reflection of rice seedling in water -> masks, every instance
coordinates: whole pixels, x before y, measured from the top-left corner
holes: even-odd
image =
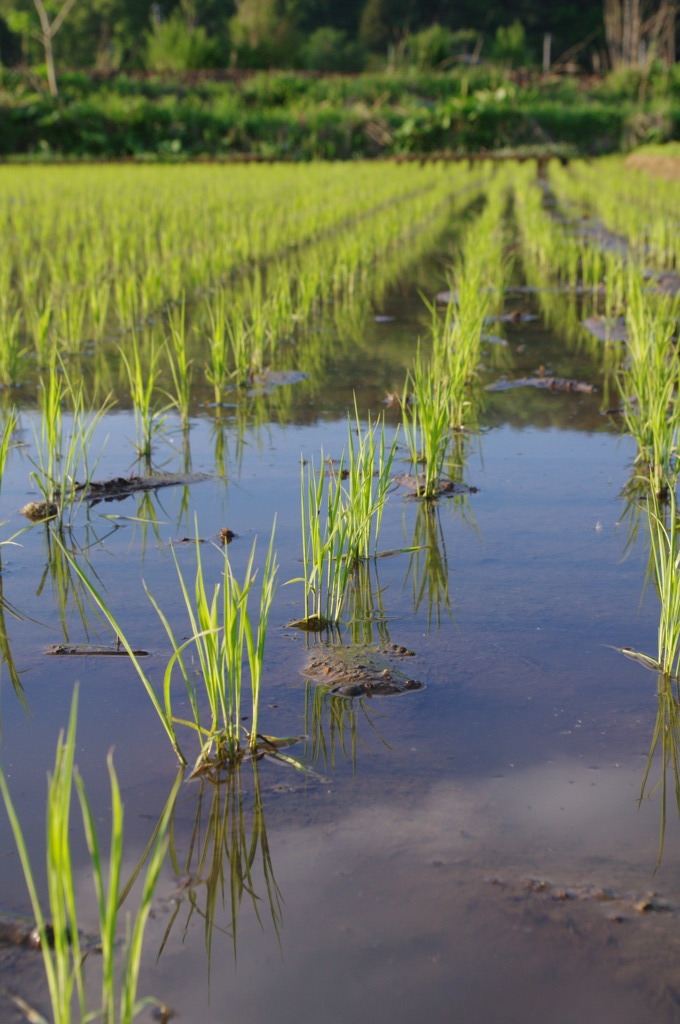
[[[364,699],[348,698],[332,694],[322,685],[307,682],[305,689],[305,733],[308,738],[304,752],[305,760],[325,771],[334,769],[338,756],[347,761],[356,769],[360,722],[364,721],[382,744],[388,746],[379,731],[377,723],[381,716],[375,709],[375,703]]]
[[[252,796],[243,790],[241,773],[244,768],[239,764],[220,780],[202,778],[196,800],[195,820],[187,851],[183,854],[178,848],[175,832],[171,825],[170,857],[175,875],[189,879],[176,898],[176,908],[169,920],[158,954],[160,956],[183,906],[187,909],[182,929],[185,935],[195,913],[203,919],[209,974],[214,929],[225,930],[219,919],[220,909],[228,902],[228,928],[231,932],[236,960],[238,921],[244,897],[249,896],[259,922],[263,924],[259,908],[264,906],[263,893],[258,893],[257,875],[263,879],[271,920],[278,936],[282,920],[282,900],[275,878],[267,836],[257,760],[251,762],[254,788]]]
[[[443,610],[452,619],[452,612],[449,594],[449,570],[445,542],[442,528],[439,507],[434,503],[427,502],[418,506],[412,541],[412,548],[404,582],[405,587],[410,577],[412,584],[414,615],[417,615],[423,602],[427,597],[427,628],[429,632],[434,620],[437,628],[441,626],[441,618]]]
[[[133,918],[126,921],[127,936],[120,966],[116,969],[123,855],[123,808],[111,753],[107,759],[111,791],[111,840],[107,858],[100,847],[92,811],[82,779],[74,764],[77,700],[76,687],[67,733],[60,733],[53,772],[48,781],[46,853],[49,920],[43,912],[27,847],[4,774],[0,771],[0,786],[20,858],[39,935],[52,1009],[52,1024],[70,1024],[73,1019],[73,1001],[77,1000],[81,1021],[99,1018],[109,1024],[129,1024],[140,1010],[154,1000],[136,998],[143,937],[154,891],[166,851],[169,818],[181,777],[177,780],[170,800],[156,830],[143,883],[139,908]],[[74,779],[80,805],[84,831],[90,857],[99,919],[99,944],[85,943],[79,930],[75,888],[75,874],[71,850],[71,801]],[[101,952],[101,1006],[95,1013],[88,1010],[85,991],[84,964],[87,958],[93,964],[100,959],[87,955],[97,947]],[[35,1024],[47,1024],[44,1018],[18,997],[9,997]],[[104,858],[108,861],[108,877],[104,871]]]
[[[626,648],[618,648],[622,653],[652,670],[661,673],[665,679],[677,680],[680,676],[680,528],[677,515],[677,504],[674,490],[667,482],[662,489],[667,499],[660,499],[656,491],[650,491],[647,496],[647,519],[650,543],[650,561],[648,576],[652,578],[660,600],[660,615],[657,636],[657,652],[656,657]]]
[[[660,789],[661,793],[661,816],[657,868],[661,861],[665,839],[668,809],[669,771],[672,772],[676,806],[680,814],[680,691],[677,680],[673,680],[662,674],[658,675],[657,695],[658,705],[655,726],[640,789],[639,805],[644,798],[649,798]],[[650,775],[655,756],[659,750],[661,755],[660,778],[649,788]]]

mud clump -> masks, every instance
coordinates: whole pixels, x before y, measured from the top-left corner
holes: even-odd
[[[398,660],[413,656],[414,652],[398,645],[380,647],[371,645],[349,646],[322,644],[314,648],[302,673],[308,679],[327,687],[332,694],[344,697],[365,697],[397,695],[424,688],[424,683],[412,677],[394,664]]]

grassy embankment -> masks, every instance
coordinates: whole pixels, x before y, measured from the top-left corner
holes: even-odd
[[[105,78],[82,73],[62,74],[58,99],[52,99],[36,77],[8,71],[0,72],[0,157],[182,159],[201,157],[309,160],[506,150],[591,155],[630,149],[636,145],[678,138],[680,131],[680,75],[673,70],[644,80],[638,72],[585,80],[555,76],[511,77],[500,68],[490,66],[437,73],[412,71],[322,77],[294,72],[224,73],[180,78],[158,76]]]

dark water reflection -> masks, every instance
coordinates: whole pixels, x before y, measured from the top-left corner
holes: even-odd
[[[553,394],[529,389],[487,394],[480,414],[483,430],[467,443],[464,478],[477,492],[441,501],[433,512],[395,491],[386,508],[380,548],[426,547],[379,560],[358,580],[342,640],[402,644],[416,651],[411,670],[427,687],[399,697],[338,702],[306,683],[301,675],[312,639],[285,626],[302,611],[300,589],[280,586],[272,615],[260,727],[270,735],[308,735],[293,751],[314,767],[313,774],[265,760],[220,791],[193,779],[181,789],[173,823],[174,860],[166,863],[148,936],[141,991],[161,996],[185,1021],[450,1021],[674,1021],[678,912],[638,913],[634,903],[651,888],[680,905],[677,820],[669,815],[665,856],[655,876],[661,803],[654,797],[637,804],[657,710],[655,678],[606,645],[654,650],[657,610],[653,594],[642,596],[647,555],[638,541],[629,545],[623,490],[634,450],[601,412],[602,395]],[[356,352],[343,355],[321,383],[291,385],[276,413],[263,399],[260,424],[237,431],[238,409],[225,407],[221,426],[207,409],[195,418],[189,436],[192,472],[226,468],[228,476],[85,510],[69,538],[101,582],[131,642],[149,649],[149,673],[159,682],[169,654],[164,634],[139,581],[140,572],[170,618],[182,620],[172,549],[187,577],[196,563],[192,545],[171,543],[194,534],[194,514],[206,539],[228,525],[238,535],[229,552],[237,574],[243,571],[254,535],[267,536],[276,513],[281,582],[299,574],[299,457],[339,456],[346,439],[346,413],[354,388],[361,410],[404,382],[419,314],[412,301],[387,295],[379,312],[396,316],[395,322],[367,321]],[[45,776],[76,678],[82,683],[77,759],[105,828],[108,785],[103,772],[106,751],[112,744],[125,799],[129,870],[142,854],[174,779],[174,756],[139,684],[124,659],[50,659],[42,653],[49,642],[111,640],[40,525],[3,550],[2,597],[24,615],[20,620],[5,611],[2,680],[2,759],[36,858],[40,857]],[[503,372],[522,374],[542,364],[558,375],[593,379],[593,353],[566,349],[563,340],[540,326],[513,333]],[[116,475],[130,456],[131,416],[109,414],[102,430],[110,435],[97,475]],[[3,818],[1,903],[10,911],[26,910],[20,871]],[[10,532],[23,525],[15,511],[26,499],[26,468],[16,451],[2,493]],[[574,897],[558,899],[526,887],[526,878],[545,880]],[[162,451],[172,466],[186,465],[179,432]],[[83,896],[91,891],[83,849],[77,845]],[[207,570],[218,581],[221,561],[205,548]],[[588,886],[611,889],[612,901],[587,898]],[[20,681],[30,713],[14,695]]]

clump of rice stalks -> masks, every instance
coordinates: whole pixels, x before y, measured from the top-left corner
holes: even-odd
[[[650,558],[648,576],[654,583],[660,602],[660,613],[657,637],[657,654],[653,656],[627,648],[618,648],[623,654],[668,679],[677,680],[680,676],[680,529],[677,516],[677,503],[674,490],[665,482],[663,488],[663,500],[655,491],[649,492],[647,502],[647,521],[650,545]]]
[[[680,358],[673,337],[678,321],[678,298],[644,295],[638,274],[631,273],[629,278],[627,323],[629,330],[628,365],[619,378],[626,427],[636,440],[638,447],[637,464],[643,467],[653,490],[661,494],[662,479],[668,479],[672,488],[677,477],[677,453],[680,434],[680,404],[678,400],[678,386],[680,382]]]
[[[259,741],[258,720],[267,624],[276,586],[277,563],[273,528],[260,583],[259,613],[255,621],[247,606],[258,575],[254,567],[256,546],[254,542],[242,581],[237,580],[230,563],[227,545],[217,549],[223,560],[223,581],[210,589],[206,581],[197,532],[195,581],[192,594],[176,562],[179,583],[192,632],[188,640],[178,641],[169,620],[154,597],[146,590],[168,635],[173,651],[165,671],[160,699],[135,652],[99,591],[71,558],[71,564],[110,624],[134,665],[181,763],[188,764],[177,734],[178,725],[190,729],[199,740],[200,750],[194,766],[194,773],[227,768],[256,753]],[[172,684],[175,667],[179,670],[184,681],[191,711],[191,718],[178,717],[173,711]],[[245,746],[242,741],[242,702],[246,687],[244,667],[247,662],[250,681],[250,728]],[[197,673],[187,661],[190,651],[196,656],[198,669]],[[207,715],[203,708],[207,699]]]
[[[349,435],[347,469],[344,454],[338,465],[331,464],[329,471],[325,473],[323,453],[321,467],[317,472],[312,462],[301,467],[302,548],[303,576],[287,581],[304,583],[305,617],[293,624],[305,629],[324,629],[339,622],[350,581],[357,564],[377,554],[377,543],[397,442],[397,435],[388,448],[382,419],[363,428],[355,404],[355,420],[348,423]]]
[[[434,499],[439,495],[443,468],[451,441],[450,400],[450,382],[442,375],[435,374],[425,363],[419,346],[413,368],[407,377],[404,392],[412,394],[412,401],[403,405],[403,430],[416,478],[418,496],[428,499]]]
[[[63,365],[57,363],[57,357],[53,355],[48,376],[41,378],[40,401],[41,422],[40,433],[35,434],[37,454],[31,461],[36,469],[30,475],[44,498],[39,505],[43,514],[32,516],[26,511],[30,518],[43,519],[58,516],[63,520],[76,512],[95,469],[98,456],[92,462],[92,441],[98,426],[112,402],[108,397],[96,411],[86,411],[82,384],[76,385],[70,380]],[[71,408],[70,432],[64,419],[64,407],[67,403]]]
[[[164,429],[168,406],[160,407],[156,398],[156,391],[159,374],[159,361],[162,350],[151,337],[147,358],[143,359],[142,351],[136,335],[132,335],[132,352],[128,355],[123,347],[120,348],[121,357],[125,366],[134,410],[136,427],[136,440],[135,445],[139,458],[144,460],[150,465],[155,442]]]
[[[72,1024],[74,1001],[78,1004],[80,1021],[100,1019],[107,1024],[129,1024],[141,1009],[155,1001],[151,999],[137,1000],[137,992],[143,937],[154,891],[166,852],[169,818],[181,778],[177,780],[152,842],[138,910],[134,916],[127,915],[125,922],[126,939],[121,956],[118,937],[122,896],[121,878],[123,862],[123,809],[118,782],[111,754],[107,758],[111,792],[111,840],[107,857],[100,846],[92,810],[82,779],[74,762],[78,693],[75,689],[67,732],[59,734],[54,769],[48,780],[46,839],[46,857],[49,918],[44,913],[22,829],[14,807],[4,773],[0,770],[0,786],[23,870],[36,923],[49,991],[53,1024]],[[85,837],[90,857],[99,919],[99,943],[86,941],[79,930],[75,872],[72,856],[71,803],[74,780],[80,806]],[[87,1006],[84,970],[85,959],[97,948],[101,954],[101,1006],[93,1012]],[[36,1024],[48,1024],[45,1018],[17,996],[11,996],[14,1003]]]

